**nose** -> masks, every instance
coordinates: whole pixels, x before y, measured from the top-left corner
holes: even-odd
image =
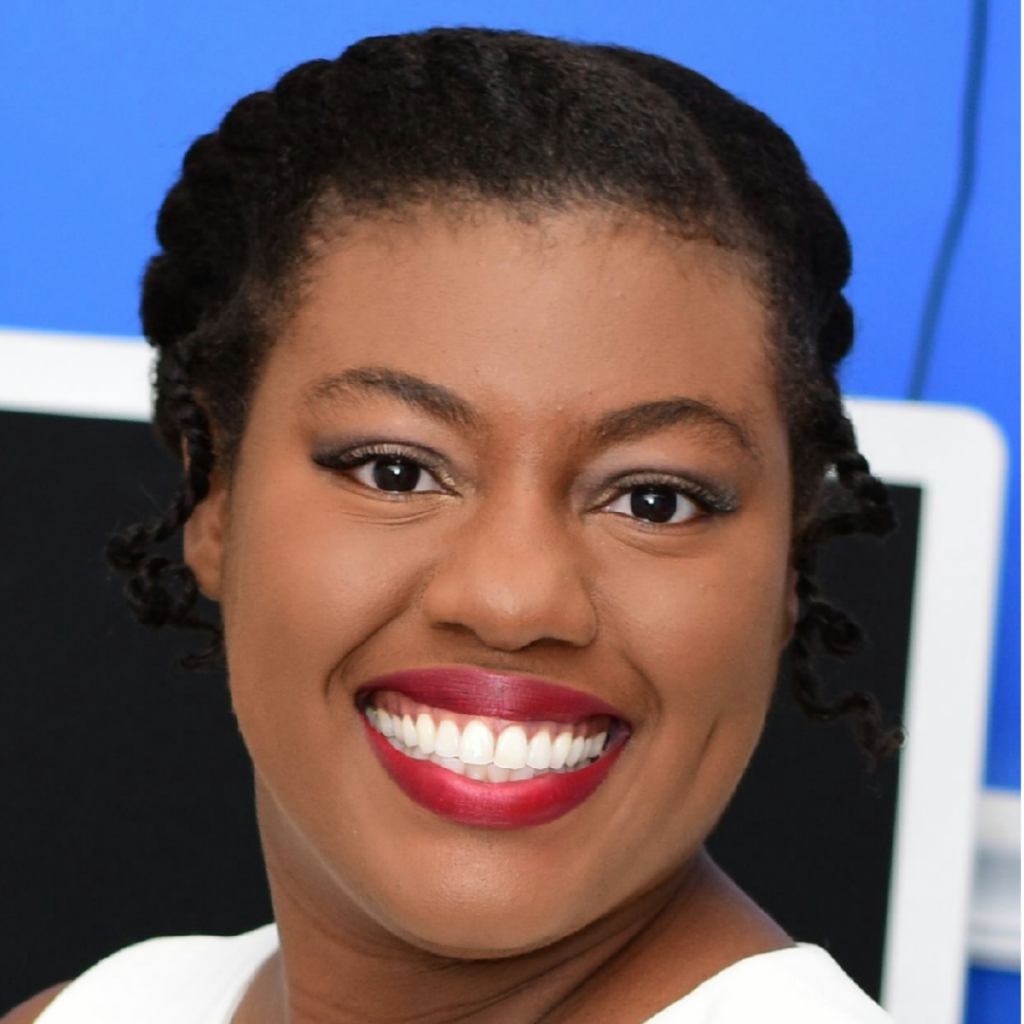
[[[597,614],[586,584],[580,541],[554,511],[535,501],[483,510],[461,529],[435,570],[424,593],[425,610],[433,626],[468,629],[487,647],[513,653],[544,641],[582,648],[594,640],[597,628]]]

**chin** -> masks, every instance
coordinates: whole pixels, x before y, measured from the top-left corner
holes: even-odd
[[[497,960],[521,956],[553,945],[585,926],[585,921],[576,927],[567,926],[552,931],[550,914],[545,915],[546,920],[537,920],[535,912],[511,914],[504,909],[487,910],[481,907],[452,909],[451,916],[439,924],[436,919],[424,920],[417,914],[409,915],[401,926],[392,921],[392,933],[408,945],[435,956],[463,960]]]

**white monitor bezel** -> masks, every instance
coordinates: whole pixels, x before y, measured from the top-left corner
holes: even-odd
[[[883,1002],[900,1024],[960,1024],[967,959],[967,930],[978,800],[982,785],[992,645],[995,618],[1007,458],[1005,443],[992,421],[976,410],[947,405],[860,399],[847,402],[861,447],[875,472],[889,483],[920,487],[922,494],[905,710],[908,744],[902,755],[883,980]]]

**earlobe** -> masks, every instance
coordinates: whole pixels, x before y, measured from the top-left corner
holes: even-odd
[[[220,601],[224,559],[228,503],[228,488],[222,474],[216,471],[210,474],[210,485],[208,494],[195,508],[184,526],[184,560],[191,569],[204,596],[215,601]]]

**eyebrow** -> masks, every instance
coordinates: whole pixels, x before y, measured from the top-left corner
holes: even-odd
[[[593,431],[598,444],[607,445],[640,439],[658,431],[690,423],[710,428],[714,431],[724,432],[754,459],[759,459],[759,452],[741,423],[712,404],[688,397],[675,397],[643,403],[608,413],[599,420]]]
[[[386,367],[369,366],[350,369],[318,379],[305,392],[306,403],[313,405],[353,396],[387,396],[419,409],[432,417],[452,426],[476,428],[482,425],[482,417],[472,405],[447,388],[414,375]],[[604,414],[588,432],[599,447],[640,439],[656,432],[685,424],[695,424],[726,434],[754,459],[760,455],[741,423],[710,403],[687,397],[672,397],[638,404]]]
[[[359,367],[319,379],[307,389],[305,397],[308,404],[312,405],[345,397],[381,395],[392,398],[419,409],[432,417],[450,425],[460,427],[473,427],[479,425],[480,417],[470,404],[445,387],[416,376],[385,367]]]

